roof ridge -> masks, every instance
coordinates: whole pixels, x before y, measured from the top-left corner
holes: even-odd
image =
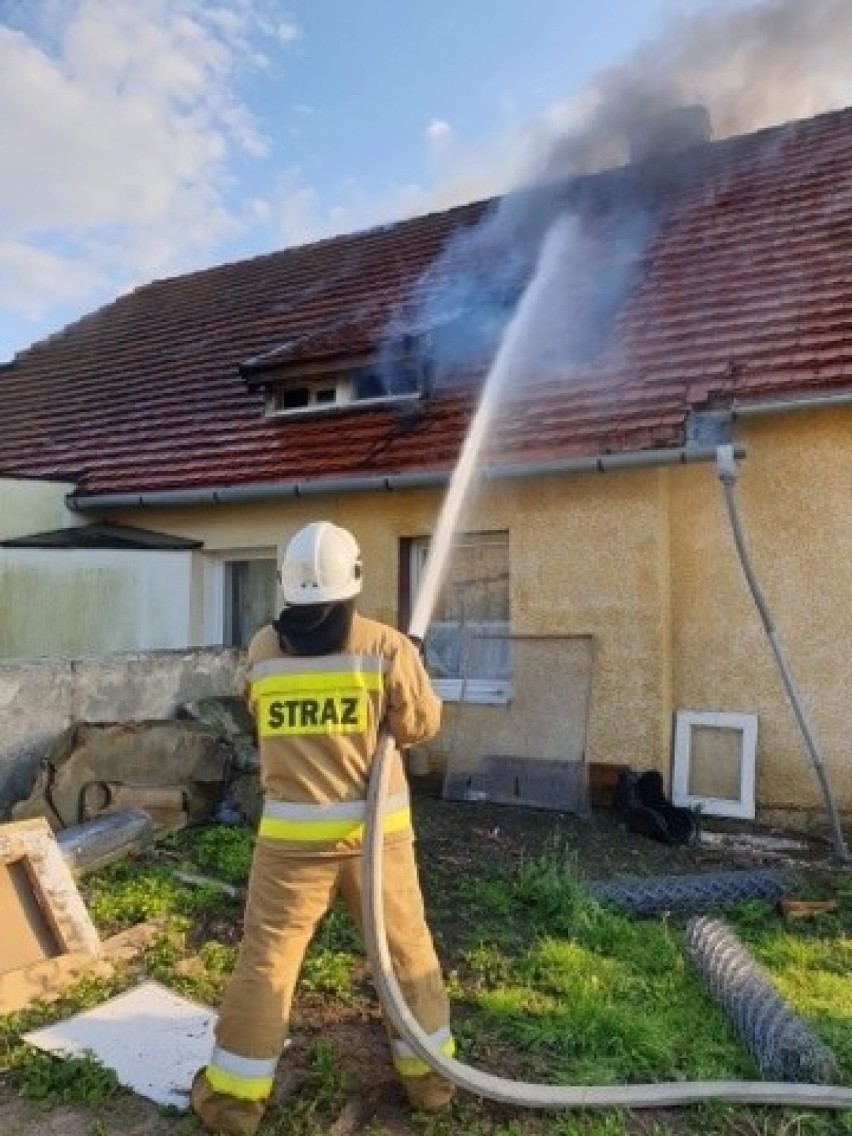
[[[187,284],[263,262],[280,260],[296,253],[313,252],[344,241],[360,242],[372,235],[403,230],[409,226],[425,225],[437,218],[449,218],[454,214],[484,210],[495,203],[526,193],[560,186],[567,192],[573,187],[579,189],[620,176],[629,176],[631,171],[645,171],[674,165],[683,154],[701,151],[708,153],[737,148],[749,143],[757,144],[761,139],[774,133],[780,135],[820,124],[829,119],[852,115],[852,105],[822,112],[816,115],[761,127],[756,130],[698,143],[672,154],[652,156],[640,162],[630,162],[593,171],[572,174],[514,187],[500,194],[478,198],[447,207],[323,237],[316,240],[292,245],[157,278],[135,285],[93,310],[73,320],[17,352],[12,359],[1,364],[3,370],[11,368],[24,356],[48,346],[115,307],[145,293],[153,293],[182,282]]]

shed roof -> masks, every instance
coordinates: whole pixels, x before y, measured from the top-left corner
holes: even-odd
[[[262,392],[250,388],[239,367],[264,358],[296,367],[301,363],[373,352],[451,238],[481,221],[493,203],[479,203],[151,283],[107,305],[16,356],[0,370],[0,472],[76,480],[82,493],[135,492],[447,469],[454,463],[476,399],[476,383],[441,384],[414,415],[379,406],[329,418],[265,418]],[[491,433],[490,457],[508,463],[681,446],[691,410],[743,401],[852,388],[852,109],[694,148],[685,155],[578,179],[565,186],[565,199],[596,203],[615,214],[631,194],[653,198],[655,223],[626,299],[615,314],[612,339],[583,363],[557,365],[531,390],[511,392],[514,402]]]
[[[39,549],[91,549],[169,551],[187,551],[203,547],[203,542],[130,526],[105,523],[93,523],[32,534],[0,541],[0,547]]]

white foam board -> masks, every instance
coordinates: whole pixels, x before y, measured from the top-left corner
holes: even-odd
[[[122,1085],[160,1104],[186,1109],[189,1105],[189,1092],[195,1071],[207,1064],[213,1044],[214,1011],[177,994],[157,982],[148,981],[91,1009],[49,1026],[22,1035],[29,1044],[53,1054],[73,1056],[94,1055],[104,1066],[113,1070]]]

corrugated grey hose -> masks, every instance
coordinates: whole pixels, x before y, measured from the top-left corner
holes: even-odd
[[[388,948],[382,901],[383,883],[382,862],[383,830],[377,818],[382,816],[390,772],[394,740],[383,730],[374,758],[369,787],[364,841],[362,903],[365,944],[377,992],[387,1016],[413,1052],[441,1076],[474,1095],[508,1105],[547,1110],[616,1107],[634,1109],[678,1106],[718,1099],[734,1103],[852,1110],[852,1089],[825,1085],[726,1081],[641,1084],[618,1086],[560,1086],[514,1081],[474,1069],[435,1049],[407,1006],[395,976]]]

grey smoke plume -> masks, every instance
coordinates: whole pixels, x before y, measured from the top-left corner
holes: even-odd
[[[852,101],[852,4],[847,0],[766,0],[745,6],[722,0],[711,8],[675,22],[665,32],[625,60],[604,72],[585,93],[579,106],[564,107],[536,129],[529,148],[534,170],[551,169],[555,161],[564,172],[576,172],[618,163],[624,159],[624,135],[632,120],[691,104],[702,104],[709,110],[715,138],[724,137],[842,107]]]
[[[590,356],[609,334],[614,316],[636,276],[636,268],[655,222],[649,194],[628,194],[606,207],[610,257],[601,259],[595,232],[601,210],[583,194],[565,197],[569,178],[627,162],[630,127],[638,120],[688,105],[703,104],[708,110],[716,139],[852,103],[852,0],[764,0],[747,4],[719,0],[711,7],[673,22],[663,33],[599,76],[579,99],[556,109],[514,142],[519,157],[511,174],[511,191],[492,206],[479,224],[458,234],[419,283],[415,315],[396,313],[389,337],[429,332],[427,351],[438,376],[463,373],[474,364],[490,358],[537,255],[543,236],[558,214],[568,209],[576,213],[576,254],[567,257],[559,291],[569,302],[552,302],[547,320],[539,319],[539,341],[548,345],[546,355],[531,353],[527,370],[573,364]]]

